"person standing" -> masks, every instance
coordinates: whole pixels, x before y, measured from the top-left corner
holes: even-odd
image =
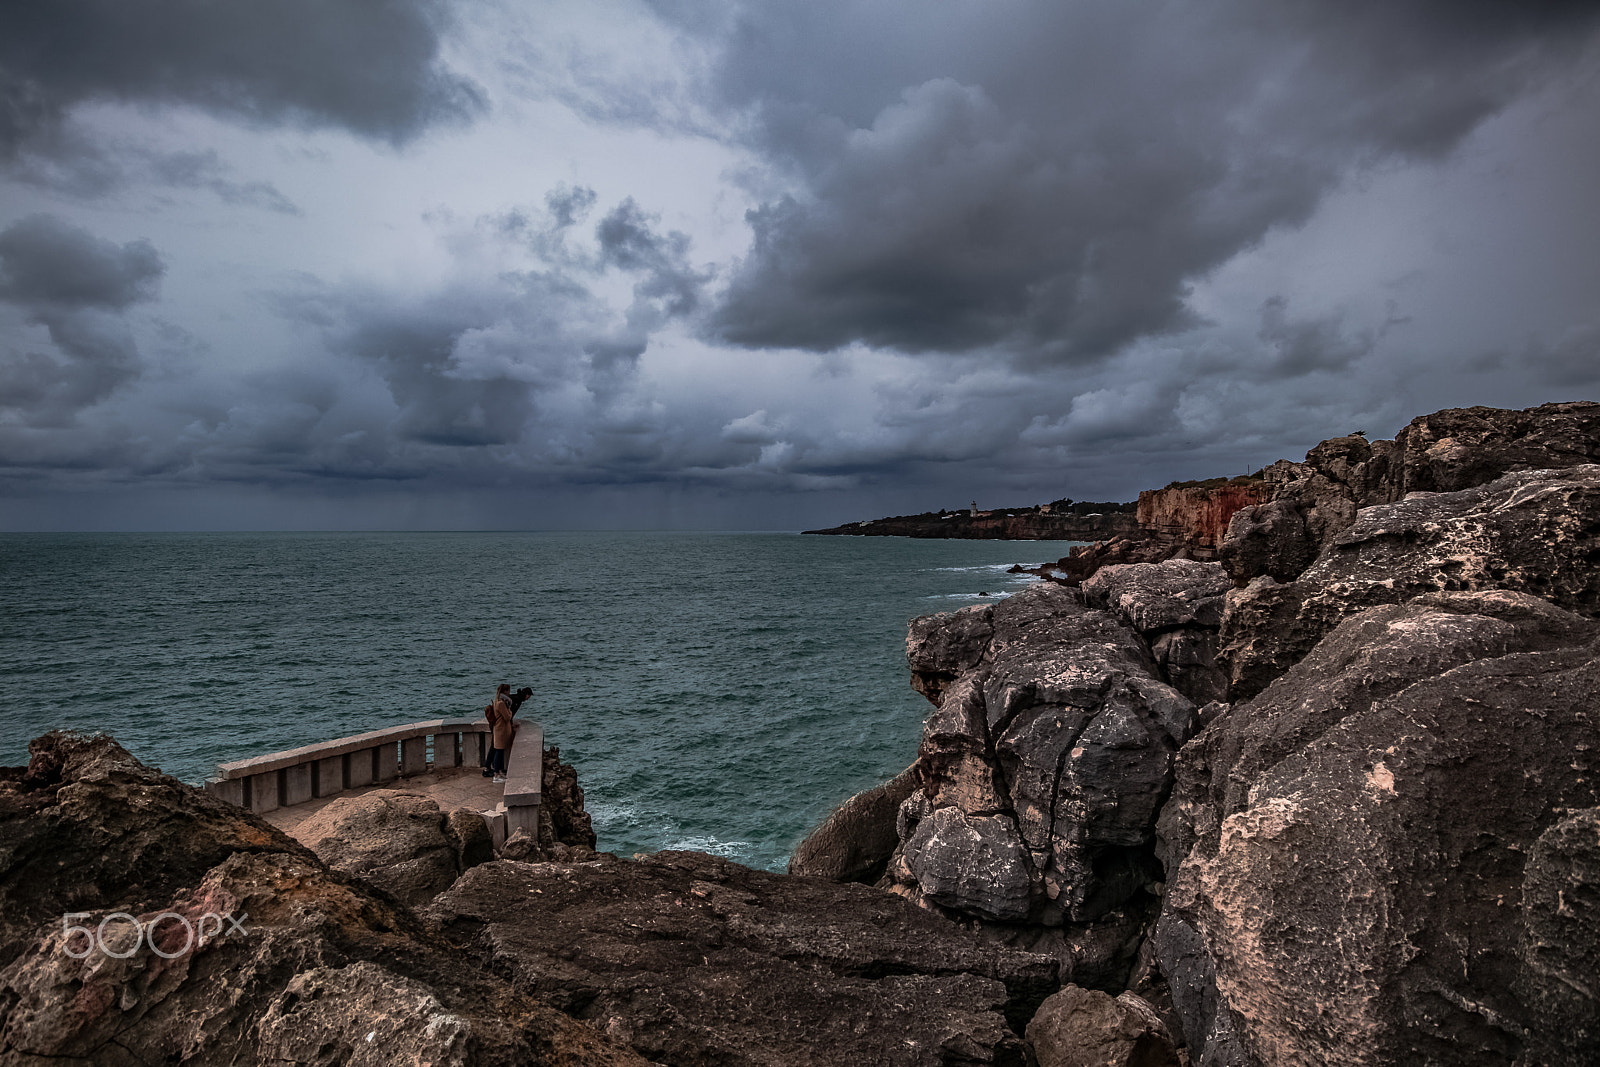
[[[489,768],[493,773],[494,782],[503,784],[507,772],[509,751],[515,731],[513,700],[508,683],[501,683],[498,687],[494,702],[487,710],[491,730],[492,744],[489,761]]]

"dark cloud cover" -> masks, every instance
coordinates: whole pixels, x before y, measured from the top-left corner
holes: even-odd
[[[735,344],[828,350],[856,342],[911,352],[1003,348],[1029,361],[1078,363],[1103,358],[1134,339],[1194,325],[1185,303],[1188,285],[1278,227],[1298,224],[1353,167],[1437,156],[1576,52],[1598,11],[1587,4],[1322,3],[1245,0],[1217,3],[941,5],[941,18],[906,19],[886,4],[835,0],[806,5],[746,4],[728,33],[719,86],[729,105],[751,110],[756,141],[795,190],[750,212],[754,243],[715,318],[717,335]]]
[[[138,301],[152,299],[165,267],[155,248],[147,240],[137,240],[119,246],[45,213],[18,221],[0,233],[0,300],[37,308],[71,308],[92,307],[120,309]]]
[[[1600,387],[1591,281],[1600,277],[1591,175],[1600,175],[1597,7],[1580,2],[1219,0],[1215,3],[935,0],[916,10],[875,0],[663,0],[598,9],[489,0],[299,0],[256,6],[195,0],[67,0],[0,7],[0,320],[0,495],[34,502],[111,492],[128,515],[155,515],[153,500],[253,501],[245,515],[330,516],[341,495],[363,502],[357,525],[810,525],[943,505],[1121,497],[1173,478],[1246,471],[1353,428],[1387,435],[1415,414],[1454,403],[1537,403]],[[31,503],[34,525],[86,512]],[[166,140],[139,130],[177,114]],[[716,161],[675,170],[677,153]]]
[[[0,301],[21,313],[26,322],[46,328],[49,345],[0,349],[0,415],[10,410],[31,426],[68,425],[77,411],[106,399],[117,387],[140,373],[138,348],[120,313],[133,304],[154,299],[166,266],[153,246],[143,239],[117,245],[47,214],[23,219],[0,232]]]
[[[256,122],[340,126],[362,135],[400,143],[412,138],[432,122],[466,119],[483,108],[481,89],[438,65],[440,36],[449,15],[446,6],[433,0],[279,0],[265,4],[211,2],[207,0],[52,0],[48,3],[10,3],[0,6],[0,151],[13,152],[28,139],[54,128],[73,104],[95,100],[182,103]]]

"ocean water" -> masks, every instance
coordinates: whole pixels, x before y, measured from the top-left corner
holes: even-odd
[[[903,647],[907,620],[1015,592],[1031,579],[1004,570],[1065,556],[1069,542],[946,541],[726,533],[239,534],[0,535],[0,766],[24,763],[27,740],[54,727],[109,732],[141,759],[195,784],[217,763],[414,720],[480,714],[498,681],[535,689],[520,715],[535,719],[578,771],[602,849],[625,855],[667,848],[703,849],[758,868],[781,869],[796,842],[839,801],[900,771],[913,759],[929,704],[910,688]]]

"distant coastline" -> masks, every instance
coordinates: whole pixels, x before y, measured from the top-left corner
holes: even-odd
[[[986,510],[966,509],[881,518],[802,532],[815,535],[892,536],[938,539],[973,539],[1097,541],[1138,532],[1136,503],[1076,503],[1066,500],[1037,506]]]

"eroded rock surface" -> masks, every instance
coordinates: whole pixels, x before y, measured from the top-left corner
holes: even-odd
[[[497,861],[472,869],[427,910],[465,954],[484,955],[521,990],[537,993],[661,1063],[747,1065],[1023,1064],[1025,1053],[1017,1032],[1056,985],[1056,963],[1048,957],[1007,950],[879,890],[756,871],[700,853],[663,852],[631,862],[604,857],[574,866]]]
[[[1520,471],[1471,489],[1445,493],[1416,493],[1397,503],[1365,508],[1297,581],[1282,584],[1263,576],[1229,595],[1222,627],[1222,658],[1229,669],[1234,699],[1251,696],[1297,661],[1343,619],[1367,607],[1403,601],[1428,592],[1489,589],[1521,590],[1589,616],[1600,609],[1600,464],[1556,470]]]
[[[1600,403],[1552,403],[1520,411],[1480,407],[1445,410],[1414,419],[1393,441],[1369,441],[1359,436],[1336,437],[1313,448],[1302,464],[1282,460],[1263,471],[1274,487],[1272,500],[1234,513],[1218,556],[1238,582],[1267,577],[1281,583],[1293,581],[1353,522],[1359,508],[1397,502],[1413,492],[1453,492],[1484,484],[1515,470],[1556,469],[1600,462]]]
[[[1227,698],[1229,677],[1217,660],[1225,594],[1235,585],[1220,564],[1176,559],[1163,562],[1104,567],[1081,585],[1086,604],[1108,610],[1139,633],[1148,642],[1163,679],[1197,705]]]
[[[29,769],[0,769],[0,928],[5,948],[0,964],[0,1062],[135,1067],[160,1062],[255,1064],[301,1063],[645,1065],[635,1054],[441,947],[410,910],[351,877],[327,868],[310,852],[258,818],[145,767],[108,738],[83,739],[54,733],[34,741]],[[118,912],[154,926],[155,945],[136,939],[128,918],[111,918],[99,943],[63,928],[63,912],[76,913],[69,924],[94,930]]]
[[[1176,788],[1160,820],[1169,879],[1156,945],[1196,1064],[1511,1064],[1551,1037],[1540,1003],[1561,1014],[1560,998],[1541,999],[1568,980],[1584,984],[1585,953],[1546,952],[1537,980],[1527,966],[1529,946],[1553,941],[1526,918],[1523,887],[1549,869],[1574,885],[1589,883],[1568,864],[1536,861],[1542,839],[1553,855],[1566,849],[1567,837],[1542,838],[1568,811],[1590,809],[1600,797],[1595,764],[1600,721],[1593,697],[1600,675],[1593,622],[1521,593],[1436,593],[1363,612],[1338,625],[1316,650],[1253,700],[1227,709],[1182,751]]]
[[[825,878],[831,881],[873,883],[881,878],[898,843],[897,824],[899,808],[920,785],[914,768],[909,768],[890,781],[857,794],[838,807],[796,847],[788,866],[788,873]]]
[[[927,722],[916,767],[922,786],[900,808],[898,849],[885,878],[892,889],[919,904],[973,920],[995,939],[1054,954],[1074,982],[1115,986],[1125,979],[1153,900],[1147,890],[1160,876],[1153,857],[1154,819],[1170,785],[1173,754],[1196,727],[1194,704],[1160,679],[1145,642],[1108,612],[1087,608],[1072,589],[1042,583],[991,608],[918,619],[911,626],[907,655],[915,673],[940,683],[918,687],[940,697]]]

